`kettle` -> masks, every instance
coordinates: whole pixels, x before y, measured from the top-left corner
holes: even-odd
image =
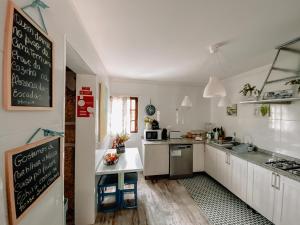
[[[163,128],[162,133],[162,140],[167,140],[168,138],[167,129],[165,128]]]

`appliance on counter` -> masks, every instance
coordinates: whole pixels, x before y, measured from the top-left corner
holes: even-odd
[[[300,176],[300,163],[296,162],[292,160],[279,159],[277,160],[271,161],[264,163],[271,166],[272,167],[282,170],[286,171],[295,175]]]
[[[181,139],[182,137],[182,132],[180,131],[170,131],[170,139]]]
[[[170,170],[169,172],[170,178],[186,177],[194,175],[193,174],[193,149],[192,144],[172,144],[174,145],[170,145]]]
[[[162,130],[144,130],[144,136],[145,140],[150,141],[157,141],[162,140]]]
[[[168,138],[168,132],[166,128],[163,128],[162,133],[162,140],[167,140]]]
[[[153,120],[152,123],[152,130],[158,130],[159,128],[159,122],[157,120]]]

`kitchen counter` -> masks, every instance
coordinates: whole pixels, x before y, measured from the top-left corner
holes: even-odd
[[[185,138],[181,138],[183,139],[172,139],[156,141],[148,141],[144,140],[143,139],[142,144],[147,145],[162,145],[167,144],[165,145],[176,144],[204,144],[205,142],[204,140],[200,141],[197,141],[193,139]]]
[[[242,153],[236,152],[232,150],[227,149],[224,147],[217,145],[213,143],[206,143],[206,144],[225,152],[229,153],[240,158],[249,162],[268,169],[277,173],[281,175],[297,181],[300,182],[300,176],[295,175],[286,171],[281,170],[273,167],[265,163],[269,161],[270,159],[274,158],[273,155],[275,153],[265,150],[259,149],[256,151]],[[284,159],[293,160],[299,163],[299,159],[291,158],[292,157],[276,154],[275,155],[277,156]]]

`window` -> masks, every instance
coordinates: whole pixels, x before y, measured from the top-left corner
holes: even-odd
[[[110,113],[111,117],[110,122],[110,131],[112,135],[114,135],[124,133],[137,133],[138,131],[138,98],[136,97],[111,97],[111,109]]]
[[[130,132],[133,133],[137,133],[138,131],[138,98],[136,97],[130,97]]]

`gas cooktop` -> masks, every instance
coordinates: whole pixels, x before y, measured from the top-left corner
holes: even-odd
[[[279,159],[281,160],[277,160],[268,162],[265,163],[275,168],[289,172],[298,176],[300,176],[300,163],[294,162],[296,161],[289,160]]]

